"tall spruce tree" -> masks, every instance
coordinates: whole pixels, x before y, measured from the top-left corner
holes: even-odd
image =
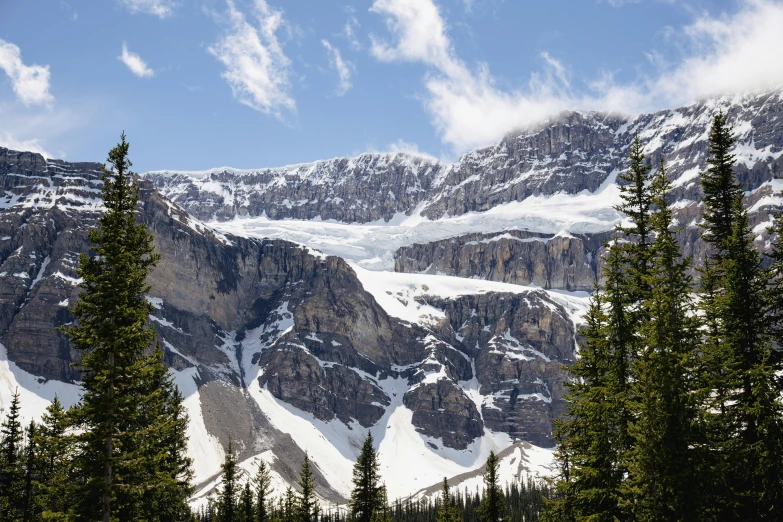
[[[43,415],[40,428],[37,435],[39,440],[37,444],[39,451],[40,498],[42,509],[42,515],[45,520],[68,520],[73,518],[73,500],[74,490],[73,479],[76,474],[73,469],[73,458],[74,450],[73,437],[69,436],[67,432],[71,422],[58,397],[56,395]]]
[[[152,344],[155,333],[147,321],[153,307],[143,298],[149,287],[146,282],[147,275],[159,260],[145,226],[136,222],[138,190],[130,171],[131,163],[128,157],[128,144],[123,133],[119,144],[109,152],[108,161],[111,168],[103,167],[103,201],[105,212],[100,219],[100,227],[90,231],[89,236],[94,255],[80,254],[78,273],[83,280],[80,300],[71,311],[78,322],[66,330],[73,346],[82,352],[81,363],[83,393],[77,416],[81,427],[79,465],[86,475],[79,513],[82,520],[112,522],[113,498],[138,488],[134,482],[140,455],[128,453],[124,444],[134,436],[142,401],[138,394],[147,360],[144,354]]]
[[[16,520],[17,515],[23,510],[24,490],[23,441],[23,431],[20,417],[21,409],[19,392],[15,389],[8,412],[0,428],[0,520]]]
[[[630,226],[620,226],[618,230],[622,232],[629,240],[625,245],[635,266],[633,272],[634,279],[632,283],[638,292],[637,299],[643,299],[645,289],[649,288],[649,282],[645,279],[650,263],[650,252],[652,225],[651,210],[653,203],[653,196],[650,185],[652,167],[646,161],[643,145],[637,134],[630,147],[629,154],[629,169],[620,173],[618,177],[623,183],[619,184],[621,204],[615,208],[627,216],[630,222]]]
[[[702,454],[714,480],[705,486],[711,516],[724,520],[772,520],[780,509],[781,487],[779,462],[771,464],[769,459],[782,454],[781,420],[782,414],[779,383],[774,362],[777,357],[771,345],[768,281],[769,273],[763,269],[762,257],[755,248],[741,189],[734,173],[735,158],[731,152],[734,144],[733,132],[724,114],[714,116],[710,137],[710,167],[701,180],[704,193],[703,237],[709,244],[708,257],[702,277],[703,283],[702,310],[708,319],[700,376],[701,392],[700,425],[705,435]]]
[[[253,484],[255,495],[255,522],[267,522],[270,517],[270,505],[272,501],[272,497],[273,491],[271,483],[271,473],[268,466],[263,459],[259,459],[258,469],[253,480]]]
[[[374,442],[372,435],[368,432],[357,460],[353,468],[353,489],[351,493],[350,512],[351,518],[357,522],[370,522],[375,512],[386,508],[383,497],[384,489],[380,482],[380,472],[377,454],[373,446]]]
[[[625,500],[635,520],[644,521],[675,520],[695,520],[697,494],[694,456],[691,449],[694,441],[693,428],[695,411],[692,376],[698,344],[699,323],[695,316],[695,305],[692,298],[693,284],[689,271],[691,259],[681,259],[681,251],[673,230],[673,216],[665,198],[670,188],[662,158],[652,184],[653,194],[652,202],[658,212],[651,214],[650,227],[655,237],[650,248],[650,272],[646,282],[651,291],[641,306],[645,319],[639,327],[643,344],[641,352],[633,367],[632,392],[634,419],[631,428],[634,444],[627,456],[629,475],[623,486]]]
[[[24,487],[22,499],[22,515],[19,519],[23,522],[37,522],[41,520],[41,513],[42,515],[39,481],[39,451],[37,446],[39,441],[38,432],[38,427],[34,421],[31,421],[26,430],[26,441],[24,453]]]
[[[502,487],[499,482],[499,461],[493,450],[491,451],[486,463],[483,476],[484,486],[484,496],[478,509],[478,512],[481,522],[499,522],[503,517],[505,513],[505,505]]]
[[[567,415],[556,421],[555,437],[558,444],[558,454],[559,473],[555,480],[557,493],[547,507],[544,519],[554,522],[565,522],[575,520],[613,520],[619,517],[619,490],[621,479],[615,458],[613,413],[611,399],[610,369],[615,361],[609,346],[607,328],[608,320],[603,294],[597,290],[593,295],[585,319],[586,326],[580,332],[584,339],[580,348],[580,356],[570,368],[575,378],[567,383]]]
[[[280,519],[284,522],[294,522],[298,521],[298,499],[296,493],[292,487],[288,486],[284,495],[280,500],[280,508],[279,506]]]
[[[320,513],[320,507],[315,492],[315,478],[311,470],[309,457],[306,453],[300,472],[300,479],[298,483],[300,490],[297,500],[296,509],[296,517],[299,522],[316,522]]]
[[[239,498],[239,516],[238,518],[240,522],[254,522],[254,505],[253,492],[249,481],[245,483]]]
[[[144,369],[141,392],[144,402],[144,415],[140,415],[134,439],[138,444],[135,452],[144,458],[145,465],[139,470],[140,484],[140,518],[144,520],[155,520],[161,522],[179,522],[188,520],[192,512],[187,502],[192,492],[192,461],[187,455],[187,435],[188,417],[184,408],[182,395],[174,383],[173,377],[163,362],[163,352],[157,347],[147,358],[147,364]]]
[[[444,476],[440,504],[437,514],[437,522],[462,522],[462,516],[458,507],[453,503],[447,478]]]
[[[611,520],[628,518],[631,501],[622,497],[628,491],[623,482],[628,476],[628,453],[634,446],[632,426],[635,420],[634,369],[643,345],[640,330],[647,316],[643,304],[650,294],[652,228],[654,216],[651,168],[647,165],[640,140],[636,136],[629,150],[630,168],[620,175],[621,204],[615,207],[627,216],[629,223],[618,227],[616,237],[608,244],[603,271],[604,287],[596,290],[587,314],[579,358],[571,368],[575,381],[568,383],[567,416],[556,423],[555,438],[559,445],[558,456],[560,471],[556,480],[557,492],[547,507],[548,520]]]
[[[237,513],[239,489],[239,475],[238,458],[232,441],[229,441],[223,464],[221,466],[221,486],[218,493],[217,508],[217,517],[218,522],[238,522],[239,518]]]

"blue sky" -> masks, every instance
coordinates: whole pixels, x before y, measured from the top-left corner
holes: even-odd
[[[783,2],[770,0],[137,0],[0,0],[0,145],[35,150],[73,161],[102,161],[123,128],[131,141],[135,169],[204,169],[223,165],[245,168],[280,165],[371,151],[414,150],[447,159],[494,141],[507,132],[566,108],[608,110],[635,113],[675,106],[709,94],[783,86]]]

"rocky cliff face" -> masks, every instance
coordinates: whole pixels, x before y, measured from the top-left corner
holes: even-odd
[[[602,262],[603,243],[610,238],[610,233],[574,236],[568,233],[552,236],[516,230],[492,234],[474,234],[423,244],[416,244],[398,249],[395,254],[395,271],[440,274],[462,277],[473,277],[516,284],[572,291],[593,291]]]
[[[223,446],[232,438],[243,459],[267,451],[285,451],[292,459],[276,463],[278,475],[293,477],[304,450],[288,432],[279,430],[255,394],[268,393],[283,405],[319,421],[364,429],[373,428],[396,407],[403,406],[412,413],[411,426],[425,437],[431,448],[465,450],[489,429],[550,446],[551,418],[557,413],[564,372],[540,374],[549,391],[543,409],[532,403],[527,390],[537,386],[536,365],[517,370],[499,370],[506,363],[515,368],[526,357],[498,349],[484,329],[493,334],[510,329],[521,342],[547,352],[556,366],[573,358],[573,326],[569,314],[548,303],[536,304],[546,296],[533,293],[509,309],[502,303],[513,296],[483,295],[483,299],[496,301],[468,304],[437,302],[448,319],[430,326],[407,322],[389,315],[364,288],[347,262],[286,241],[241,238],[214,232],[154,190],[149,180],[141,183],[139,217],[152,233],[161,261],[151,275],[149,299],[155,309],[150,319],[157,331],[169,365],[177,372],[194,376],[199,424]],[[71,364],[80,358],[57,328],[72,321],[69,309],[78,298],[80,281],[76,272],[79,253],[89,253],[87,233],[101,214],[99,165],[47,161],[37,155],[0,149],[0,184],[5,190],[0,226],[0,340],[11,362],[36,377],[70,382],[78,379],[78,372]],[[553,320],[553,313],[570,333],[541,343],[542,332]],[[344,498],[324,476],[318,475],[324,496],[338,500]],[[481,321],[458,329],[471,306]],[[516,387],[512,386],[509,372],[515,372]],[[199,478],[208,485],[210,475]]]
[[[662,154],[666,157],[670,176],[675,185],[674,199],[698,202],[700,197],[699,172],[704,171],[708,148],[708,132],[713,114],[724,109],[738,136],[738,176],[747,190],[754,190],[767,181],[780,176],[783,165],[783,91],[777,90],[760,94],[728,96],[705,100],[684,107],[631,117],[591,112],[563,112],[539,124],[509,135],[495,145],[473,151],[449,165],[428,158],[403,154],[365,154],[353,159],[338,159],[280,168],[245,171],[218,169],[196,173],[152,172],[146,175],[159,191],[201,219],[223,221],[239,216],[267,216],[271,218],[324,219],[361,223],[390,218],[398,211],[409,215],[416,210],[430,219],[483,211],[511,202],[521,201],[529,197],[596,190],[627,166],[627,150],[634,136],[639,134],[654,165]]]

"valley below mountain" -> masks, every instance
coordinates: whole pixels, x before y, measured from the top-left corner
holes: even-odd
[[[726,112],[737,136],[737,175],[744,189],[758,249],[767,251],[771,216],[783,206],[783,90],[769,92],[711,98],[680,108],[632,117],[589,112],[567,112],[508,135],[494,146],[476,150],[449,164],[419,154],[377,153],[278,168],[247,170],[220,168],[196,172],[161,170],[141,174],[139,218],[153,235],[161,260],[150,279],[151,320],[190,415],[189,451],[195,462],[196,502],[213,489],[229,440],[239,449],[241,467],[250,470],[259,457],[270,463],[277,491],[294,482],[306,452],[313,461],[319,495],[330,503],[345,504],[351,489],[351,469],[367,431],[373,433],[390,499],[432,492],[445,475],[459,487],[476,488],[480,469],[491,450],[501,455],[501,480],[548,474],[554,448],[553,422],[564,410],[568,365],[578,357],[579,328],[592,290],[601,282],[603,246],[624,218],[614,207],[619,203],[618,173],[627,167],[627,152],[634,135],[640,137],[651,163],[666,158],[681,246],[699,267],[706,249],[699,236],[700,174],[705,168],[711,117],[719,110]],[[0,148],[0,407],[6,406],[18,386],[25,415],[37,418],[56,394],[67,406],[79,400],[78,355],[58,328],[73,321],[69,309],[79,296],[78,254],[89,252],[88,234],[102,212],[100,164],[47,159],[37,154]]]

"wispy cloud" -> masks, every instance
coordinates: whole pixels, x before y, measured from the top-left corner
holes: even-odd
[[[414,143],[408,142],[402,139],[398,139],[398,140],[389,144],[386,148],[386,152],[399,153],[403,153],[425,157],[434,160],[438,160],[434,156],[420,151],[418,145]]]
[[[131,13],[142,13],[154,15],[162,19],[172,15],[177,5],[176,0],[119,0]]]
[[[10,132],[0,130],[0,146],[13,150],[20,151],[26,151],[38,153],[47,158],[52,158],[51,154],[42,147],[39,139],[23,140],[16,139]]]
[[[541,69],[533,73],[525,84],[514,90],[501,89],[486,64],[480,63],[473,69],[459,58],[449,37],[443,17],[433,0],[375,0],[370,10],[385,17],[391,42],[371,34],[371,54],[381,61],[403,61],[423,63],[429,67],[424,79],[427,92],[422,101],[442,139],[458,151],[491,143],[513,129],[539,121],[555,112],[565,109],[596,109],[635,113],[681,104],[706,95],[753,90],[783,86],[783,61],[778,56],[783,44],[783,3],[771,0],[743,0],[737,13],[717,17],[704,14],[679,31],[684,52],[676,62],[668,63],[651,53],[652,72],[629,83],[617,83],[612,74],[597,71],[594,79],[576,87],[567,66],[547,53],[541,53]]]
[[[325,38],[321,43],[326,48],[331,68],[335,69],[339,78],[339,82],[336,91],[336,96],[341,96],[351,89],[353,85],[351,79],[355,67],[353,63],[343,59],[339,49],[331,45]]]
[[[133,74],[140,78],[146,78],[153,77],[155,73],[138,54],[128,50],[126,42],[122,44],[122,52],[118,59],[124,63]]]
[[[348,41],[352,48],[359,51],[362,47],[361,43],[358,38],[356,32],[360,28],[360,24],[357,18],[351,14],[348,18],[346,22],[343,30],[343,34]]]
[[[22,60],[20,47],[0,39],[0,68],[4,71],[11,81],[12,86],[18,100],[27,106],[36,105],[51,105],[54,101],[54,97],[49,93],[50,83],[50,73],[49,66],[31,65],[25,65]]]
[[[271,114],[283,121],[285,112],[296,113],[296,103],[290,93],[290,72],[291,62],[285,54],[276,34],[278,29],[285,24],[282,12],[270,8],[264,0],[254,0],[254,11],[257,27],[248,21],[244,13],[238,10],[232,0],[227,0],[228,10],[228,29],[225,35],[207,50],[226,67],[221,76],[229,83],[235,100],[262,113]]]

